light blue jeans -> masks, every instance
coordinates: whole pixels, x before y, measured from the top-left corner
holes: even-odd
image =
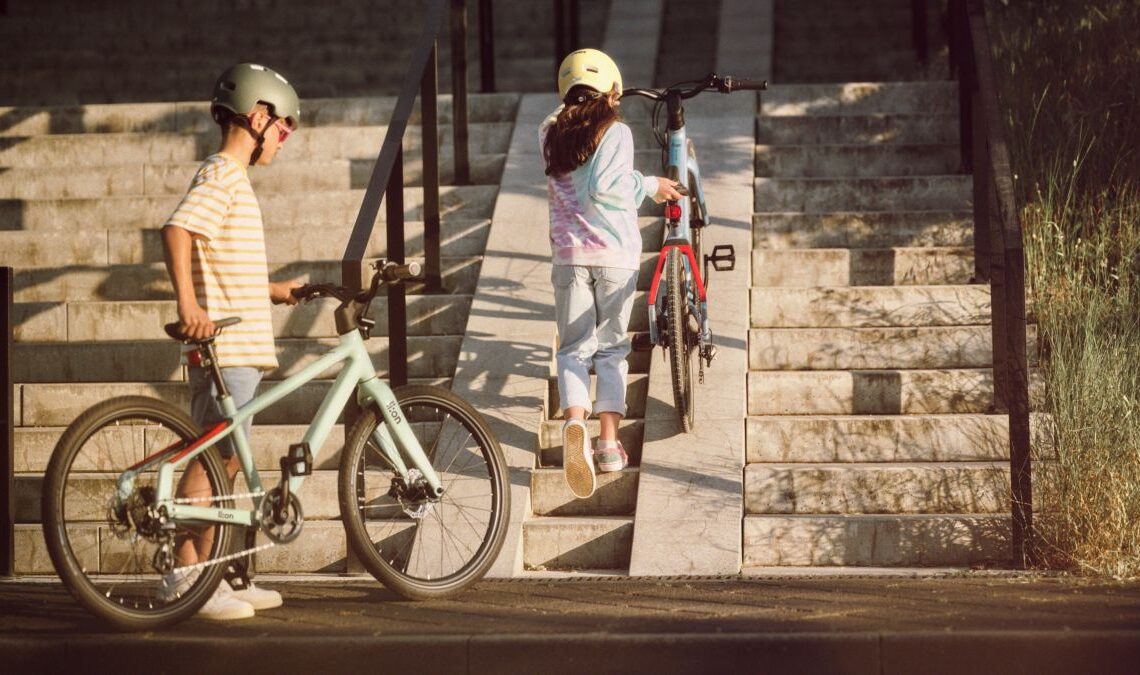
[[[554,265],[552,271],[555,302],[555,315],[560,341],[556,359],[558,383],[562,409],[580,407],[596,413],[613,412],[624,416],[628,366],[626,358],[630,351],[630,341],[627,333],[638,274],[637,270],[605,267]],[[591,406],[589,373],[592,367],[597,377],[596,403]]]
[[[208,368],[190,366],[188,378],[191,394],[191,417],[204,431],[226,419],[216,399],[217,393]],[[262,371],[252,367],[230,367],[221,369],[223,379],[235,405],[239,408],[254,398],[259,384],[262,378]],[[217,444],[222,457],[227,459],[235,455],[235,449],[228,437]],[[252,425],[252,416],[242,424],[248,440]]]

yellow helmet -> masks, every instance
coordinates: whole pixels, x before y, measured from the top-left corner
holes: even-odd
[[[560,98],[564,100],[571,88],[577,85],[585,85],[601,93],[607,93],[616,86],[619,93],[622,89],[622,81],[620,72],[615,62],[603,52],[595,49],[582,49],[573,52],[565,57],[558,69],[558,85]]]

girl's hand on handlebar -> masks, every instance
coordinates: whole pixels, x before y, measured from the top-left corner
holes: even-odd
[[[658,192],[653,196],[654,202],[661,203],[667,200],[677,200],[681,198],[682,194],[678,188],[680,187],[678,183],[667,178],[662,177],[658,177]]]
[[[299,302],[299,298],[292,294],[292,290],[302,286],[301,282],[293,280],[282,282],[269,282],[269,293],[271,301],[275,304],[297,305]]]

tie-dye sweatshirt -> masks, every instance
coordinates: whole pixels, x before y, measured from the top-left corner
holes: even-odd
[[[604,134],[596,150],[583,165],[562,176],[548,178],[550,237],[554,264],[611,267],[638,270],[642,246],[637,217],[637,209],[645,197],[654,195],[659,190],[656,177],[642,175],[633,168],[634,150],[631,129],[623,123],[615,122]],[[547,130],[557,116],[556,111],[539,126],[540,149]]]

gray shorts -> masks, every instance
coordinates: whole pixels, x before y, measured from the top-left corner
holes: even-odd
[[[190,367],[188,378],[191,394],[191,418],[204,430],[226,420],[216,400],[217,392],[208,369],[200,367]],[[236,406],[240,408],[255,397],[263,374],[260,370],[250,367],[221,368],[223,379]],[[235,453],[234,447],[228,438],[218,443],[219,451],[223,458],[233,457]],[[242,426],[248,439],[252,424],[252,416]]]

